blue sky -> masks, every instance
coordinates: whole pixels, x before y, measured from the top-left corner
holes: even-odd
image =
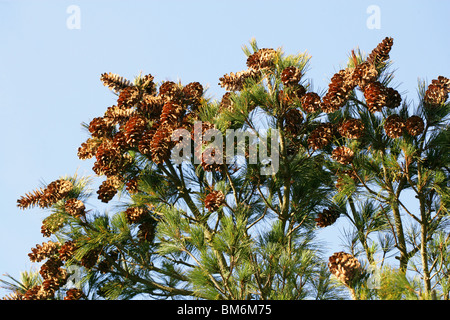
[[[366,52],[371,51],[386,35],[395,38],[391,58],[397,71],[394,81],[404,98],[415,100],[418,77],[430,81],[439,75],[450,76],[449,1],[290,1],[286,0],[270,1],[243,0],[237,1],[126,1],[108,0],[72,1],[52,0],[42,1],[0,0],[0,107],[3,132],[1,136],[0,171],[0,275],[7,272],[14,276],[32,266],[27,256],[33,246],[47,240],[40,235],[41,220],[47,215],[38,209],[21,212],[15,205],[19,196],[36,188],[41,181],[50,182],[64,174],[91,174],[92,161],[80,161],[76,155],[77,148],[87,137],[80,124],[104,113],[107,107],[114,104],[114,97],[99,79],[101,72],[114,72],[131,79],[141,72],[154,75],[157,81],[181,79],[182,83],[198,81],[209,88],[208,94],[218,99],[224,91],[217,85],[219,77],[232,71],[239,71],[245,68],[245,57],[241,49],[253,36],[261,47],[283,47],[286,53],[308,52],[312,57],[307,78],[313,79],[315,90],[325,89],[330,78],[346,61],[350,51],[357,47]],[[69,29],[66,23],[71,14],[66,11],[71,4],[80,8],[80,29]],[[366,9],[375,4],[380,10],[380,29],[369,29],[366,22],[371,16]],[[328,231],[332,240],[336,237],[336,228]]]

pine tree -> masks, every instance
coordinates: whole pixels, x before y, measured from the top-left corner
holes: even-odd
[[[304,78],[311,57],[306,54],[287,55],[281,49],[259,48],[254,40],[244,47],[246,69],[219,77],[219,85],[226,91],[218,101],[207,98],[200,83],[155,82],[152,74],[136,77],[133,82],[111,73],[101,74],[101,82],[117,95],[117,103],[85,125],[90,135],[77,151],[79,159],[94,159],[93,171],[104,179],[94,191],[90,179],[75,176],[63,177],[26,194],[17,201],[20,209],[38,206],[51,212],[42,222],[42,234],[50,240],[31,249],[29,259],[42,263],[39,273],[42,280],[23,287],[11,299],[129,299],[139,295],[148,298],[251,299],[345,299],[342,288],[348,289],[353,299],[437,298],[449,299],[449,237],[445,236],[449,202],[448,103],[449,80],[440,76],[427,87],[422,83],[417,108],[413,109],[392,86],[389,55],[394,39],[386,38],[366,57],[353,51],[347,65],[332,76],[326,92],[321,97]],[[318,228],[333,228],[338,219],[345,219],[352,229],[346,231],[349,245],[326,258],[316,238]],[[219,136],[226,137],[227,129],[255,136],[258,144],[233,140],[225,146],[215,144]],[[107,207],[103,213],[88,206],[90,197],[96,197]],[[403,200],[406,190],[416,195],[418,210]],[[70,281],[71,270],[76,270],[83,286],[74,288]],[[270,150],[269,163],[260,159],[264,149]],[[397,257],[398,265],[386,260],[392,253]],[[267,127],[261,128],[261,115],[267,119]],[[415,278],[411,280],[408,270],[413,270]],[[263,136],[260,129],[266,129],[267,137]],[[213,132],[213,142],[206,139]],[[180,139],[173,139],[181,131]]]

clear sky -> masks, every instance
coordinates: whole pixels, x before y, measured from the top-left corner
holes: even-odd
[[[131,79],[141,72],[154,75],[157,81],[180,79],[184,84],[196,80],[209,87],[209,95],[219,98],[224,91],[217,85],[219,77],[227,73],[245,69],[245,56],[240,48],[255,37],[260,47],[283,47],[286,53],[308,52],[312,57],[307,78],[313,79],[314,89],[325,89],[332,75],[344,65],[351,50],[357,47],[366,52],[370,51],[386,36],[394,37],[394,46],[390,55],[397,73],[394,81],[404,98],[415,101],[418,77],[430,81],[440,75],[450,77],[450,1],[383,1],[379,0],[335,1],[242,0],[238,1],[192,1],[97,0],[81,1],[48,0],[44,1],[0,0],[0,116],[2,129],[0,159],[0,275],[7,272],[14,276],[32,266],[27,255],[36,244],[48,240],[40,234],[41,220],[46,216],[46,212],[36,209],[21,212],[16,206],[16,200],[23,194],[36,188],[41,181],[50,182],[64,174],[91,174],[92,161],[82,161],[77,158],[77,148],[87,137],[80,124],[103,114],[107,107],[113,104],[115,96],[98,80],[102,72],[114,72]],[[72,4],[79,10],[79,20],[71,20],[74,11],[67,10]],[[329,239],[337,239],[336,229],[328,229]]]

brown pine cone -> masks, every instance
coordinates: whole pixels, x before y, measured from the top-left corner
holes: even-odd
[[[114,176],[110,176],[101,184],[97,192],[98,196],[98,199],[102,201],[103,202],[108,203],[116,194],[120,185],[120,180],[118,177]]]
[[[72,258],[77,248],[77,246],[75,242],[71,240],[68,240],[60,247],[59,252],[58,250],[60,260],[64,262],[65,261],[67,261]]]
[[[313,113],[320,110],[321,106],[321,102],[320,97],[317,93],[313,92],[307,92],[309,93],[305,93],[301,99],[302,108],[305,112],[309,113]]]
[[[390,137],[391,138],[397,138],[402,136],[403,134],[403,130],[405,126],[405,122],[399,115],[395,114],[393,114],[388,117],[385,121],[384,127],[386,135]]]
[[[364,96],[366,100],[366,104],[368,108],[369,112],[373,113],[382,110],[382,107],[386,105],[386,99],[387,101],[386,93],[386,89],[379,81],[374,81],[365,86],[364,92]]]
[[[258,72],[253,69],[247,69],[249,70],[240,71],[235,73],[231,72],[228,74],[226,74],[220,78],[219,79],[219,85],[223,88],[228,91],[241,91],[243,88],[247,79],[254,79],[258,76]]]
[[[85,206],[83,202],[81,200],[73,198],[71,198],[66,201],[65,206],[65,211],[72,216],[76,218],[84,217],[85,215]]]
[[[164,126],[159,126],[152,138],[150,145],[150,152],[152,160],[155,164],[160,164],[169,159],[171,154],[171,150],[173,146],[173,142],[171,139],[172,132],[173,130],[166,125]]]
[[[205,198],[204,202],[205,206],[206,210],[207,209],[211,212],[218,210],[225,202],[225,195],[220,191],[211,191]]]
[[[318,126],[318,127],[312,131],[307,141],[309,147],[314,150],[320,149],[331,143],[331,142],[335,136],[336,131],[334,125],[330,123],[323,123],[319,125]]]
[[[445,103],[448,98],[448,95],[450,91],[450,79],[446,78],[440,75],[437,79],[433,79],[430,85],[428,86],[424,96],[424,106],[430,108],[434,108],[439,106]]]
[[[150,217],[148,212],[145,208],[137,207],[129,207],[131,208],[127,208],[125,212],[127,221],[130,224],[136,223],[140,223],[144,220]]]
[[[353,72],[352,77],[353,79],[360,89],[364,91],[365,87],[370,83],[376,81],[378,76],[378,73],[375,67],[372,63],[366,61],[361,63],[356,66]]]
[[[81,145],[78,149],[77,155],[80,160],[82,160],[91,159],[96,153],[98,147],[101,143],[100,139],[93,138],[89,138],[84,142]]]
[[[69,192],[73,189],[73,185],[71,181],[63,179],[59,179],[50,183],[44,190],[39,202],[40,208],[47,208],[54,204],[68,195]]]
[[[131,147],[137,147],[139,141],[147,128],[147,120],[141,116],[137,115],[132,117],[127,121],[127,122],[124,128],[125,132],[126,140],[126,144]]]
[[[408,133],[413,136],[416,136],[420,134],[424,131],[424,122],[421,117],[417,116],[410,116],[406,121],[405,126]]]
[[[274,60],[276,56],[276,52],[274,49],[270,48],[262,48],[248,57],[247,60],[246,65],[247,63],[248,68],[257,71],[264,69],[269,68],[273,66],[273,60]]]
[[[149,242],[149,243],[153,242],[155,235],[155,223],[152,221],[146,221],[140,225],[138,231],[137,236],[140,242]]]
[[[344,121],[341,124],[338,129],[339,134],[340,134],[345,137],[351,139],[357,139],[363,136],[365,127],[364,126],[363,122],[359,119],[348,119]]]
[[[349,148],[345,146],[341,146],[333,150],[332,155],[332,159],[344,165],[350,164],[353,160],[354,156],[354,152]]]
[[[140,92],[138,88],[134,86],[130,86],[123,89],[120,93],[117,100],[117,106],[119,107],[123,107],[127,109],[134,107],[140,100],[141,96]]]
[[[393,109],[399,106],[400,106],[402,99],[400,93],[396,90],[390,87],[388,87],[385,89],[386,99],[386,107]]]
[[[317,218],[315,219],[316,223],[317,226],[321,228],[326,227],[331,225],[339,218],[340,214],[339,212],[333,209],[324,209],[322,213],[319,213]]]
[[[49,242],[43,242],[42,245],[37,244],[36,247],[31,249],[32,252],[28,254],[29,258],[31,262],[40,262],[58,253],[59,247],[60,249],[60,244],[52,241],[47,241]]]
[[[376,66],[381,63],[384,62],[389,59],[389,54],[391,49],[393,45],[393,38],[389,37],[387,37],[381,41],[372,51],[368,56],[366,60],[367,61],[375,65]]]
[[[351,92],[355,88],[356,84],[352,77],[352,71],[349,69],[343,69],[333,75],[329,84],[328,90],[324,97],[323,96],[321,107],[323,112],[327,113],[331,113],[336,111],[342,107],[346,102]]]
[[[301,79],[302,75],[300,70],[294,66],[289,66],[284,69],[281,74],[281,80],[284,86],[294,86],[298,84]]]
[[[111,72],[109,73],[105,73],[101,74],[101,78],[100,78],[104,85],[105,86],[106,86],[110,89],[116,92],[119,92],[124,89],[132,85],[130,81],[116,74],[112,74]]]
[[[75,288],[70,288],[72,289],[67,290],[65,295],[64,300],[79,300],[83,298],[84,296],[83,290]]]
[[[330,272],[336,276],[342,283],[348,286],[355,279],[360,275],[361,271],[361,265],[359,261],[355,257],[350,254],[343,252],[337,252],[332,255],[329,259],[328,265]]]
[[[285,117],[285,128],[287,132],[293,135],[298,135],[300,131],[302,126],[301,125],[303,121],[303,116],[301,112],[299,110],[295,109],[291,109],[286,112]]]
[[[183,97],[183,99],[186,104],[190,105],[196,110],[200,104],[201,98],[203,94],[204,90],[202,85],[198,82],[192,82],[188,84],[182,89]]]

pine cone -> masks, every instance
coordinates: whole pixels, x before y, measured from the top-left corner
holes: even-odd
[[[66,200],[65,207],[65,211],[72,216],[76,218],[84,217],[85,215],[85,207],[84,203],[80,200],[73,198]]]
[[[139,101],[141,99],[141,95],[139,90],[137,87],[131,86],[123,89],[120,93],[117,100],[117,106],[119,107],[123,107],[127,109],[134,107]]]
[[[22,209],[32,208],[30,207],[38,206],[41,198],[43,195],[44,191],[45,190],[41,188],[28,193],[27,193],[23,196],[20,197],[17,201],[17,206]]]
[[[110,89],[116,92],[119,92],[125,88],[130,86],[132,85],[130,81],[116,74],[112,74],[111,72],[109,73],[103,73],[100,78],[104,85],[105,86],[106,86]]]
[[[144,118],[138,115],[131,117],[127,122],[124,128],[125,132],[126,140],[126,144],[130,146],[131,147],[136,147],[139,142],[139,141],[147,128],[147,120]]]
[[[224,88],[228,91],[241,91],[243,88],[247,79],[255,79],[258,75],[257,71],[253,69],[247,69],[249,70],[240,71],[235,73],[231,72],[230,74],[225,74],[223,77],[219,78],[219,85]]]
[[[60,249],[60,244],[52,241],[47,241],[49,242],[43,242],[42,245],[37,244],[36,247],[31,249],[32,252],[28,254],[29,258],[31,262],[40,262],[58,253],[59,247]]]
[[[219,109],[219,113],[225,110],[229,112],[233,112],[233,101],[231,100],[232,92],[227,92],[222,96]]]
[[[390,87],[386,87],[388,88],[385,88],[386,100],[386,107],[393,109],[399,106],[400,106],[402,99],[400,93],[396,90]]]
[[[201,97],[202,97],[203,93],[204,90],[202,85],[198,82],[192,82],[188,84],[182,89],[182,91],[184,100],[187,105],[190,105],[195,109],[199,106]]]
[[[84,296],[83,290],[75,288],[70,288],[72,289],[67,290],[65,295],[64,300],[79,300],[83,298]]]
[[[329,259],[328,267],[331,273],[335,275],[341,282],[348,286],[352,283],[351,282],[359,276],[361,272],[361,265],[359,261],[354,257],[350,254],[343,252],[337,252],[332,255]]]
[[[88,129],[91,134],[92,137],[95,138],[111,137],[112,135],[113,129],[113,125],[108,120],[103,117],[96,117],[89,123],[89,127]]]
[[[63,179],[59,179],[52,182],[45,188],[43,193],[40,199],[39,204],[41,208],[47,208],[54,204],[68,195],[69,192],[73,189],[73,185],[71,181]]]
[[[119,149],[114,146],[113,141],[109,140],[104,140],[98,148],[96,154],[96,161],[93,168],[94,172],[99,175],[103,175],[110,176],[118,174],[125,165],[126,161],[122,153]]]
[[[350,164],[353,161],[354,153],[351,149],[345,146],[341,146],[333,150],[332,155],[332,159],[344,165]]]
[[[322,213],[319,213],[317,218],[315,219],[316,223],[317,226],[321,228],[326,227],[331,225],[339,218],[340,214],[338,211],[331,209],[324,209]]]
[[[152,138],[150,145],[150,152],[152,160],[155,164],[160,164],[169,159],[171,154],[171,150],[173,146],[173,142],[171,139],[171,137],[173,130],[166,125],[164,126],[159,126]]]
[[[144,220],[150,217],[148,212],[146,209],[139,207],[130,207],[125,211],[127,222],[130,224],[136,223],[140,223]]]
[[[137,106],[137,109],[142,115],[148,119],[153,120],[158,120],[160,117],[165,100],[160,96],[153,96],[145,95],[142,100]]]
[[[159,95],[164,99],[167,101],[170,100],[176,101],[180,101],[182,96],[182,90],[180,86],[174,82],[172,81],[164,81],[159,88]]]
[[[285,117],[285,128],[287,132],[294,136],[298,135],[301,129],[301,124],[303,120],[303,116],[301,112],[299,110],[295,109],[291,109],[286,112]]]
[[[307,141],[309,147],[313,150],[321,149],[327,145],[332,141],[335,136],[335,131],[336,131],[333,124],[329,123],[321,123],[317,128],[312,131]]]
[[[258,70],[269,68],[273,66],[273,60],[274,60],[276,56],[276,52],[274,49],[270,48],[262,48],[248,57],[247,60],[247,65],[251,70],[260,71]]]
[[[385,121],[384,127],[386,135],[390,137],[391,138],[397,138],[402,136],[403,134],[403,130],[405,126],[405,122],[399,115],[395,114],[393,114],[388,117]]]
[[[297,67],[293,66],[289,66],[284,69],[281,74],[281,80],[284,86],[294,86],[298,84],[301,79],[302,76],[301,72]]]
[[[77,155],[80,160],[82,160],[91,159],[96,153],[98,147],[101,143],[101,139],[92,138],[88,138],[85,143],[84,141],[78,149]]]
[[[119,178],[115,176],[111,176],[106,179],[100,186],[97,192],[98,196],[98,200],[99,199],[103,202],[108,203],[116,194],[120,185],[120,180]]]
[[[139,232],[138,230],[137,236],[140,242],[147,242],[152,243],[154,239],[155,235],[155,226],[154,222],[148,221],[143,222],[139,227]]]
[[[376,81],[378,76],[378,73],[375,67],[372,63],[366,61],[361,63],[356,66],[353,72],[352,77],[353,81],[358,85],[360,89],[364,91],[365,87],[370,83]]]
[[[305,94],[304,94],[302,98],[301,99],[302,108],[305,112],[309,113],[313,113],[319,110],[320,110],[321,104],[320,96],[317,93],[313,92],[309,92]]]
[[[324,97],[323,96],[321,107],[323,112],[327,113],[331,113],[336,111],[343,106],[346,102],[351,92],[356,85],[352,78],[352,72],[348,69],[344,69],[333,75],[329,84],[328,90]]]
[[[225,195],[220,191],[211,191],[205,198],[204,202],[205,206],[206,210],[207,209],[211,212],[218,210],[225,202]]]
[[[136,110],[133,108],[129,108],[125,106],[120,106],[114,105],[112,106],[107,108],[105,112],[103,117],[106,121],[108,123],[112,126],[125,124],[128,120],[131,117],[136,114]]]
[[[410,135],[415,136],[420,135],[424,130],[424,122],[421,117],[417,116],[410,116],[406,121],[405,126],[407,131]]]
[[[87,269],[90,269],[94,267],[97,263],[99,259],[100,251],[101,250],[95,249],[87,252],[80,260],[80,264]]]
[[[59,252],[58,250],[60,260],[64,262],[67,261],[72,258],[77,248],[77,246],[75,242],[71,240],[68,240],[60,247]]]
[[[368,108],[369,112],[373,113],[382,110],[382,107],[386,105],[386,100],[387,100],[385,87],[378,81],[374,81],[365,86],[364,92],[364,96],[366,100],[366,104]]]
[[[437,79],[432,80],[431,84],[428,86],[424,96],[424,106],[430,108],[434,108],[439,106],[445,103],[448,98],[448,95],[450,91],[450,79],[446,78],[440,75]]]
[[[376,66],[385,61],[389,59],[389,54],[391,49],[393,45],[393,38],[389,37],[387,37],[381,41],[377,46],[368,56],[366,60],[370,63],[374,64]]]
[[[130,194],[134,194],[138,192],[138,184],[139,178],[137,177],[133,177],[135,178],[131,178],[126,184],[126,189]]]
[[[364,126],[363,122],[359,119],[347,119],[339,126],[338,130],[339,134],[340,134],[345,137],[351,139],[357,139],[363,136],[365,127]]]

